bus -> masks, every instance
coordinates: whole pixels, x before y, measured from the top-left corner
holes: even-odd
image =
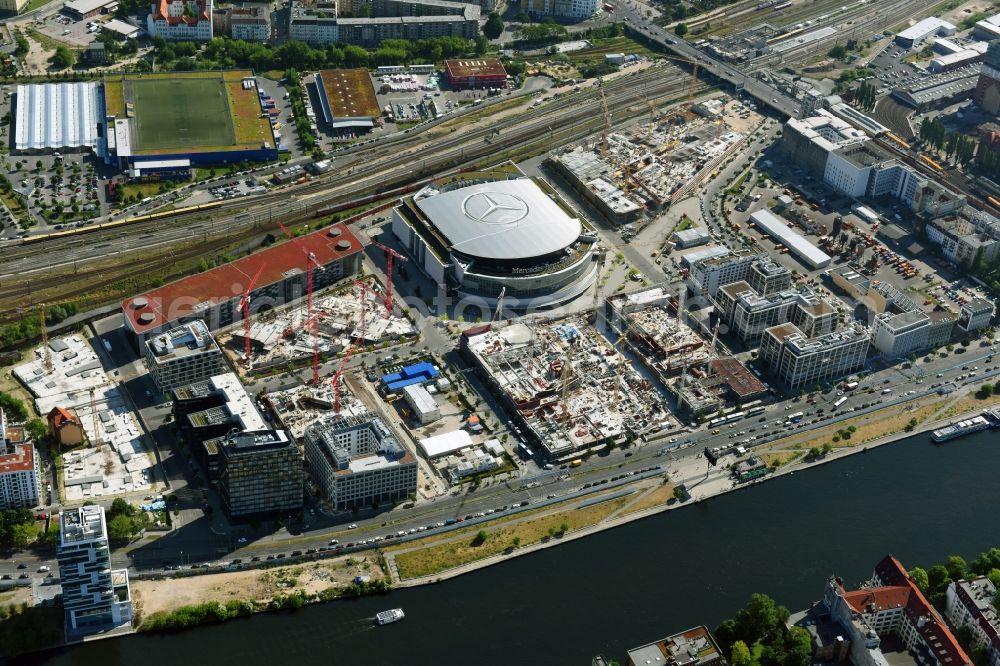
[[[786,417],[786,422],[791,423],[797,423],[801,421],[804,416],[804,412],[797,412],[792,414],[791,414]]]
[[[858,388],[859,384],[857,381],[853,381],[845,384],[844,388],[847,390],[854,390]]]
[[[751,408],[746,411],[746,417],[752,417],[764,413],[766,407],[762,406],[756,406]]]
[[[726,423],[726,417],[721,417],[710,420],[707,426],[711,428],[716,428]]]
[[[834,402],[833,406],[834,410],[838,408],[846,402],[847,398],[848,397],[844,396],[839,398]]]
[[[729,414],[725,418],[725,422],[730,423],[741,420],[745,417],[745,412],[740,411]]]

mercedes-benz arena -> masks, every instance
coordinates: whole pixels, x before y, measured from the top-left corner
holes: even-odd
[[[493,305],[503,290],[505,308],[526,309],[553,306],[575,298],[592,286],[598,272],[594,250],[597,234],[583,221],[543,182],[522,176],[485,181],[468,173],[465,178],[427,186],[392,210],[392,229],[395,236],[421,269],[439,285],[462,298]]]

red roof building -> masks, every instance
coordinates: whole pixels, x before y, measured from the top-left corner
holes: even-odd
[[[293,302],[306,294],[307,267],[312,267],[314,289],[323,288],[359,271],[363,246],[358,238],[344,224],[337,224],[289,241],[283,242],[239,260],[176,281],[122,302],[122,309],[127,327],[140,342],[150,335],[173,328],[182,323],[196,319],[203,319],[210,330],[216,330],[240,320],[239,303],[256,275],[257,279],[250,296],[251,313]]]
[[[61,407],[56,406],[47,415],[50,436],[61,446],[75,446],[83,443],[86,437],[84,430],[78,419],[69,411]]]
[[[898,560],[890,555],[876,565],[871,583],[856,591],[846,591],[839,579],[830,579],[823,599],[832,616],[845,630],[851,643],[850,649],[851,661],[856,664],[873,663],[872,652],[880,650],[880,635],[896,634],[909,650],[917,654],[919,663],[937,666],[964,666],[972,663],[937,610],[932,606]]]
[[[455,89],[484,88],[500,88],[506,86],[507,74],[501,61],[497,58],[480,58],[476,59],[448,60],[445,64],[445,70],[450,86]]]

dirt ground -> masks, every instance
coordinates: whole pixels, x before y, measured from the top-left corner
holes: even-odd
[[[959,22],[973,14],[982,12],[993,13],[993,7],[992,3],[979,0],[974,0],[965,3],[948,12],[940,15],[942,19],[948,21],[957,25]]]
[[[159,580],[132,580],[131,585],[134,605],[143,618],[157,612],[174,610],[182,606],[215,601],[247,600],[266,601],[278,595],[300,590],[313,595],[331,587],[344,587],[359,575],[374,579],[385,577],[372,555],[354,558],[349,557],[268,569],[260,569]]]

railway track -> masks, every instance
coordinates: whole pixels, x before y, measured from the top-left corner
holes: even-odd
[[[339,203],[371,188],[390,190],[395,184],[410,182],[423,175],[494,154],[543,135],[557,124],[561,131],[585,123],[589,132],[601,120],[599,92],[583,91],[548,102],[539,109],[545,112],[543,117],[524,120],[523,116],[504,119],[493,125],[464,132],[455,132],[443,139],[406,150],[394,145],[394,155],[376,163],[305,184],[291,192],[277,192],[219,209],[227,214],[223,217],[194,214],[172,218],[166,228],[162,220],[137,223],[128,227],[7,249],[0,276],[42,269],[36,262],[47,257],[61,257],[47,266],[97,259],[110,254],[151,248],[189,238],[193,232],[208,234],[210,230],[226,229],[238,234],[250,227],[263,227],[265,220],[312,213],[334,203]],[[661,65],[636,75],[617,79],[604,86],[609,105],[618,113],[636,103],[637,88],[641,86],[646,97],[652,101],[685,93],[689,75],[671,65]],[[502,134],[489,144],[483,140],[499,128]],[[664,77],[664,69],[678,73],[675,77]],[[434,153],[428,157],[417,157],[430,149]],[[247,213],[247,205],[260,212]],[[421,173],[414,174],[417,163]]]

